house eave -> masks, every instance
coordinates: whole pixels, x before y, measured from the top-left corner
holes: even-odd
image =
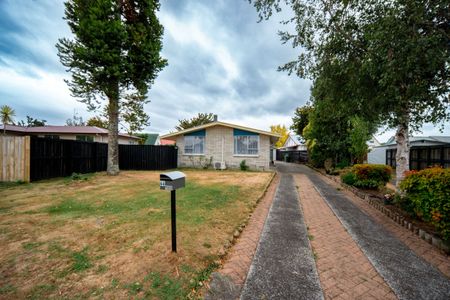
[[[230,128],[234,128],[252,132],[272,137],[277,138],[281,137],[281,135],[274,133],[257,129],[252,128],[239,125],[233,124],[217,121],[202,125],[179,131],[160,136],[163,140],[164,139],[174,140],[177,136],[200,130],[205,129],[216,126],[222,126]]]

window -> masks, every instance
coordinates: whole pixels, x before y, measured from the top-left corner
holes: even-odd
[[[94,141],[94,137],[93,136],[83,135],[76,135],[76,140],[79,141],[92,142]]]
[[[255,133],[236,129],[234,129],[234,155],[258,155],[259,149],[259,135]]]
[[[184,153],[187,154],[204,154],[205,144],[205,130],[200,130],[202,131],[198,131],[186,134],[184,137]]]

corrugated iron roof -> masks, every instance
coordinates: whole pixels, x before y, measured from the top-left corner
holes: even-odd
[[[34,127],[27,127],[12,125],[6,125],[6,130],[9,131],[25,133],[31,133],[54,134],[94,134],[107,135],[109,130],[93,126],[56,126],[50,125]],[[140,139],[137,137],[133,136],[123,133],[119,133],[119,136],[132,138],[135,139]],[[0,125],[0,130],[3,130],[4,125]]]

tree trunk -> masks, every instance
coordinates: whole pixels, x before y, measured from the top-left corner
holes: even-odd
[[[118,134],[119,112],[118,98],[114,97],[109,97],[109,101],[108,110],[109,121],[108,130],[109,130],[108,137],[108,148],[107,171],[107,175],[119,175],[119,157]]]
[[[395,137],[397,145],[396,162],[396,186],[399,190],[399,185],[401,181],[402,181],[404,177],[404,173],[409,170],[409,147],[410,149],[409,140],[409,135],[407,122],[398,126],[397,131]]]

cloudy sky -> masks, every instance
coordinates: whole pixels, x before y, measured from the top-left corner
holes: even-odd
[[[173,130],[179,119],[189,118],[200,112],[212,112],[218,115],[220,120],[268,130],[271,124],[283,124],[290,126],[294,108],[306,103],[310,95],[310,82],[276,71],[277,67],[295,58],[298,51],[280,43],[277,31],[283,28],[278,21],[289,16],[289,12],[284,12],[268,21],[258,22],[256,11],[246,0],[161,0],[160,20],[165,27],[163,57],[168,59],[169,64],[159,75],[149,94],[150,103],[145,107],[152,124],[144,130],[148,132],[166,133]],[[0,105],[7,104],[16,110],[16,120],[24,119],[26,115],[47,120],[50,125],[61,125],[76,112],[85,119],[96,114],[87,111],[86,106],[71,96],[63,79],[70,77],[58,60],[55,44],[59,38],[72,36],[63,18],[64,10],[63,1],[53,0],[0,0]],[[440,134],[433,126],[424,126],[423,135]],[[393,132],[389,131],[380,134],[379,139],[384,142]],[[450,135],[450,126],[446,126],[445,134]]]

